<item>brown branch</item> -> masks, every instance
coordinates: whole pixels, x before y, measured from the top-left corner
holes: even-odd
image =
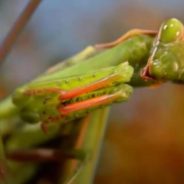
[[[0,47],[0,62],[2,62],[6,57],[10,51],[12,47],[16,41],[19,35],[25,26],[26,24],[29,20],[38,6],[40,4],[41,0],[30,0],[30,1],[18,18],[5,38],[2,43]]]

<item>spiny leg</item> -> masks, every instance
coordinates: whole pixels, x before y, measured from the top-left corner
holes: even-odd
[[[84,101],[71,104],[65,106],[58,109],[60,111],[61,115],[65,116],[69,115],[69,114],[77,111],[82,110],[89,108],[96,107],[94,106],[104,105],[109,103],[116,99],[117,97],[113,95],[106,95],[102,96],[90,99]]]
[[[123,83],[123,76],[121,76],[118,72],[114,74],[95,82],[84,87],[78,88],[68,91],[61,91],[59,97],[60,104],[58,109],[56,109],[60,112],[58,116],[50,116],[42,123],[42,127],[43,131],[47,133],[48,129],[48,126],[49,122],[58,122],[58,121],[63,119],[71,113],[76,111],[85,109],[86,108],[91,108],[100,106],[104,104],[105,105],[112,103],[118,99],[123,95],[126,94],[125,92],[121,93],[122,92],[118,92],[114,94],[109,94],[105,91],[117,91],[116,88],[120,89],[119,88],[120,85],[121,87],[121,83]],[[95,94],[96,93],[101,96],[94,98]],[[79,102],[75,102],[75,98],[79,98]],[[105,93],[107,93],[107,95],[101,95]],[[61,113],[67,111],[69,113]],[[127,86],[129,85],[122,84],[123,85]],[[113,85],[115,85],[116,86],[114,88]],[[66,103],[68,105],[65,105],[65,101]],[[118,87],[116,85],[117,85],[120,84]]]
[[[95,91],[99,89],[105,88],[107,87],[116,85],[120,83],[124,83],[129,82],[131,78],[133,73],[133,69],[128,63],[128,61],[117,66],[110,67],[105,70],[100,70],[93,74],[100,73],[106,71],[105,75],[101,76],[102,77],[97,79],[97,78],[85,85],[81,87],[79,87],[66,91],[62,91],[60,94],[59,99],[64,101],[65,100],[71,99],[78,96],[89,93],[90,92]],[[108,70],[108,74],[107,72]]]
[[[62,120],[72,120],[76,118],[80,118],[87,114],[90,111],[100,107],[103,106],[111,104],[115,102],[123,101],[127,100],[131,93],[132,93],[132,89],[129,85],[122,83],[116,84],[113,86],[109,86],[108,82],[102,89],[94,90],[82,95],[78,96],[74,96],[70,99],[65,102],[65,101],[60,100],[61,102],[57,108],[58,114],[57,116],[49,116],[42,124],[42,129],[47,133],[47,129],[48,123],[53,122],[52,119],[57,119],[56,123]]]
[[[84,110],[92,108],[96,108],[102,106],[112,104],[112,103],[121,101],[125,100],[129,97],[130,93],[130,87],[127,91],[127,89],[124,90],[123,88],[114,93],[110,94],[103,95],[93,98],[78,102],[77,102],[63,106],[59,107],[58,110],[60,112],[61,116],[67,116],[75,112]],[[126,86],[125,84],[126,88],[128,85]]]
[[[133,68],[127,63],[129,62],[125,62],[117,66],[112,66],[97,70],[93,71],[93,70],[85,74],[78,75],[69,77],[66,79],[62,79],[60,80],[58,79],[50,81],[36,82],[32,84],[24,89],[21,89],[19,93],[19,90],[17,94],[18,97],[27,96],[41,96],[53,94],[58,94],[62,100],[69,99],[81,94],[84,88],[88,88],[84,91],[86,92],[102,88],[107,85],[108,82],[110,84],[117,81],[124,82],[128,82],[133,72]]]
[[[40,89],[29,89],[24,92],[24,95],[29,96],[37,96],[42,95],[55,94],[59,94],[59,99],[62,100],[67,100],[72,98],[83,94],[91,91],[99,89],[111,84],[116,81],[120,78],[117,74],[113,74],[109,76],[101,79],[102,80],[95,81],[92,83],[86,86],[82,87],[75,88],[70,90],[63,90],[59,88],[47,87]]]
[[[113,83],[117,83],[119,81],[120,77],[118,74],[113,74],[109,76],[93,83],[88,85],[89,86],[81,87],[68,91],[61,91],[60,93],[60,97],[59,95],[60,100],[66,100],[71,99],[75,97],[79,96],[83,94],[91,92],[105,87],[113,85]]]
[[[92,92],[94,92],[111,87],[114,88],[114,86],[128,82],[131,78],[133,73],[133,69],[127,62],[121,64],[117,66],[109,67],[98,71],[90,72],[90,74],[80,75],[80,77],[84,79],[78,79],[79,76],[71,77],[66,79],[71,81],[66,84],[62,81],[47,81],[44,83],[39,82],[31,85],[17,92],[17,95],[20,100],[17,100],[17,103],[20,107],[20,111],[25,115],[23,119],[31,123],[30,119],[32,119],[36,122],[41,121],[42,129],[47,133],[48,124],[52,122],[64,122],[68,121],[68,117],[62,116],[60,112],[58,111],[58,107],[60,107],[75,103],[75,102],[84,101],[95,96],[90,96]],[[81,113],[77,114],[76,113],[76,117],[82,117]],[[71,117],[71,119],[75,119],[75,115],[73,116],[69,116],[69,121]],[[69,86],[71,83],[75,83],[73,86]],[[34,112],[32,111],[32,107],[35,107]],[[104,95],[102,93],[98,96]],[[21,105],[21,103],[24,104],[26,105]]]
[[[39,89],[35,88],[26,90],[24,93],[24,95],[29,96],[38,96],[42,95],[57,94],[59,95],[59,99],[62,100],[68,100],[75,97],[82,95],[82,94],[90,92],[107,86],[108,85],[112,85],[112,83],[116,82],[120,78],[117,74],[113,74],[109,76],[101,79],[102,80],[95,81],[92,83],[88,85],[83,87],[79,87],[69,90],[63,90],[59,88],[47,87],[43,87],[45,88]]]
[[[143,35],[148,35],[155,36],[157,33],[157,31],[151,30],[135,29],[133,29],[124,34],[114,41],[108,43],[104,43],[95,45],[95,48],[100,49],[112,48],[113,47],[119,44],[132,37],[135,36],[145,34]]]
[[[48,87],[45,86],[41,88],[39,87],[32,87],[27,89],[22,93],[27,96],[42,96],[46,95],[54,94],[58,95],[58,99],[61,101],[65,101],[90,92],[93,91],[110,86],[120,83],[124,83],[129,81],[133,73],[133,68],[127,63],[129,62],[127,62],[120,64],[120,65],[107,68],[90,73],[87,77],[92,76],[92,77],[87,83],[83,84],[82,83],[83,81],[77,83],[79,87],[76,87],[69,90],[63,89],[62,86]],[[86,75],[79,75],[81,76],[76,76],[76,82],[78,78],[80,78],[81,81],[83,77],[86,77]],[[67,78],[68,84],[70,79],[68,79]]]

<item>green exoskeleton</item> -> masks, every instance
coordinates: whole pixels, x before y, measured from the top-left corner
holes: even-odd
[[[27,84],[17,89],[11,97],[15,106],[11,103],[10,98],[6,101],[1,103],[0,108],[0,119],[10,116],[14,116],[19,120],[18,124],[10,124],[4,134],[7,139],[5,143],[5,154],[10,153],[12,155],[19,153],[19,157],[28,153],[29,161],[35,158],[29,157],[31,153],[40,153],[37,146],[47,142],[64,132],[64,128],[60,130],[60,123],[65,122],[71,122],[67,125],[74,131],[77,125],[85,125],[85,123],[76,123],[76,121],[71,121],[81,117],[85,117],[87,113],[104,106],[107,106],[115,102],[120,102],[128,99],[130,96],[134,87],[139,86],[148,86],[169,80],[175,82],[184,82],[184,77],[183,73],[184,69],[183,51],[184,47],[183,38],[183,25],[178,19],[170,19],[164,22],[158,31],[142,30],[134,29],[113,42],[90,47],[68,60],[48,70],[48,72]],[[81,138],[85,141],[77,147],[66,143],[70,142],[70,138],[64,139],[60,137],[65,144],[67,144],[67,149],[71,149],[75,154],[75,149],[82,149],[85,153],[82,158],[74,154],[74,158],[81,161],[82,165],[86,164],[84,160],[87,160],[88,165],[91,169],[82,170],[81,172],[87,179],[89,174],[89,170],[94,173],[95,164],[91,164],[98,156],[95,150],[99,150],[100,141],[102,141],[106,118],[107,112],[103,113],[108,109],[101,109],[103,110],[93,112],[87,122],[89,126],[86,130],[86,136]],[[19,163],[15,158],[15,162],[9,164],[9,168],[14,174],[10,183],[14,183],[18,184],[23,183],[36,172],[37,165],[30,165]],[[49,131],[46,135],[40,128],[40,123],[42,123],[43,128],[47,128],[47,124],[50,123],[48,127]],[[17,116],[20,116],[25,122],[41,122],[33,125],[22,123]],[[66,149],[65,145],[48,151],[54,153],[59,148]],[[85,131],[80,127],[80,137]],[[70,132],[71,140],[74,133]],[[90,159],[85,159],[88,158],[88,153],[90,153]],[[80,142],[79,137],[75,141]],[[29,152],[23,152],[26,148]],[[91,183],[89,182],[77,182],[80,183]],[[78,166],[76,170],[80,170]]]
[[[71,120],[74,118],[79,117],[87,111],[100,105],[106,105],[118,101],[126,100],[130,94],[132,90],[130,86],[124,83],[129,81],[133,73],[133,69],[127,62],[120,65],[106,68],[99,70],[94,71],[90,71],[86,74],[81,75],[62,78],[54,78],[53,80],[39,81],[31,83],[24,87],[19,89],[14,96],[14,102],[19,106],[23,118],[28,121],[35,121],[37,122],[41,120],[45,123],[53,121],[61,121]]]
[[[32,122],[36,122],[41,121],[43,126],[50,122],[63,122],[84,116],[85,114],[94,109],[117,102],[127,100],[132,92],[132,87],[137,86],[145,86],[156,82],[152,79],[163,80],[168,80],[180,82],[184,81],[184,58],[183,25],[178,19],[170,19],[164,23],[163,23],[157,34],[157,31],[141,30],[136,29],[129,32],[114,42],[105,44],[98,45],[94,48],[99,51],[83,61],[62,70],[58,70],[42,76],[26,85],[16,90],[13,96],[13,101],[19,110],[21,116],[25,121]],[[157,35],[155,39],[153,37]]]
[[[184,29],[183,25],[179,20],[175,19],[169,19],[169,20],[162,24],[158,33],[158,34],[153,43],[153,47],[152,47],[150,56],[146,65],[142,73],[142,76],[149,79],[154,79],[163,81],[170,80],[176,82],[181,82],[181,84],[184,80]]]

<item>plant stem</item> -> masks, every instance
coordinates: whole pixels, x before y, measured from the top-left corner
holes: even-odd
[[[75,149],[80,149],[86,153],[86,158],[81,161],[80,162],[76,160],[71,161],[66,165],[64,177],[65,177],[65,183],[68,184],[81,184],[83,183],[88,184],[92,184],[94,179],[96,167],[97,167],[98,160],[100,153],[104,136],[105,131],[107,124],[107,120],[109,112],[109,107],[107,107],[96,111],[92,113],[86,118],[84,120],[84,125],[77,140],[76,141],[76,145]],[[59,184],[64,182],[63,181],[63,175],[60,179]]]
[[[105,132],[107,125],[107,120],[109,113],[109,107],[106,107],[106,108],[98,110],[95,112],[91,114],[90,119],[89,126],[84,140],[83,141],[82,149],[87,150],[85,151],[89,152],[89,160],[88,158],[85,164],[84,162],[84,167],[77,178],[76,179],[74,183],[77,184],[85,183],[86,184],[92,184],[94,180],[96,168],[98,163],[100,153],[102,146],[103,141]]]
[[[0,61],[3,61],[6,57],[14,44],[21,32],[25,26],[26,24],[29,20],[38,6],[40,4],[41,0],[30,0],[30,1],[26,7],[20,15],[16,21],[7,35],[2,43],[0,47]]]
[[[79,159],[79,160],[83,159],[84,155],[84,153],[78,150],[67,150],[61,149],[55,148],[57,149],[45,148],[38,148],[36,149],[31,149],[23,150],[25,149],[16,150],[12,152],[6,154],[8,159],[11,159],[16,161],[27,162],[48,162],[58,162],[62,159]]]

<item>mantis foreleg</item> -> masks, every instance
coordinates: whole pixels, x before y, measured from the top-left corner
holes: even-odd
[[[81,117],[77,113],[82,110],[79,114],[85,115],[87,111],[84,109],[92,109],[96,108],[101,105],[107,105],[117,101],[122,98],[122,100],[126,99],[129,95],[132,87],[126,87],[129,85],[122,85],[131,79],[133,72],[133,68],[127,63],[122,63],[121,65],[110,67],[100,70],[90,72],[89,74],[76,76],[74,77],[69,77],[63,80],[53,80],[41,82],[36,82],[17,91],[14,96],[14,101],[19,107],[21,113],[24,120],[29,121],[33,121],[42,120],[43,124],[54,121],[60,121],[71,120],[75,118],[76,116]],[[96,98],[94,99],[93,95],[96,95]],[[35,104],[38,104],[35,108]],[[120,89],[121,85],[123,87]]]
[[[114,47],[118,45],[128,39],[135,36],[142,35],[147,35],[154,36],[159,32],[157,31],[151,30],[137,29],[133,29],[124,34],[114,41],[107,43],[99,44],[95,45],[95,48],[98,49],[106,49]]]

